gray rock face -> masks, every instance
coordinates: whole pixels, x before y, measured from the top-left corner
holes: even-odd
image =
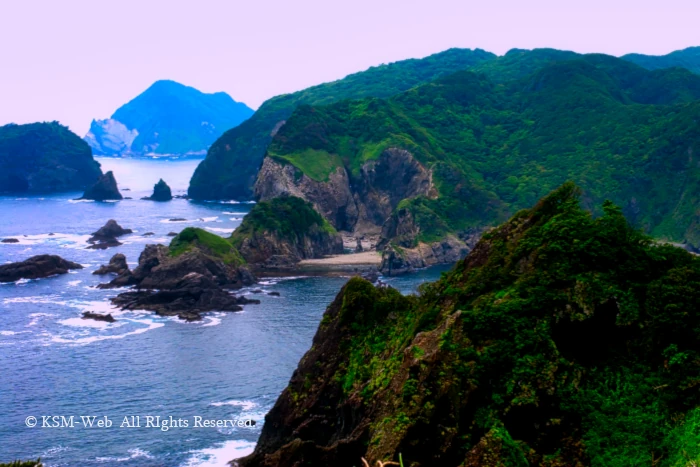
[[[47,277],[60,274],[66,274],[70,270],[84,268],[80,264],[68,261],[56,255],[36,255],[24,261],[12,263],[0,266],[0,282],[13,282],[22,279],[34,279]]]
[[[90,146],[95,154],[101,155],[116,156],[130,153],[131,145],[138,135],[137,129],[130,130],[122,123],[114,119],[105,119],[103,120],[93,120],[89,130],[84,139]]]
[[[278,162],[269,157],[265,158],[255,185],[255,195],[262,201],[281,196],[293,195],[310,201],[318,212],[322,214],[338,230],[366,233],[379,233],[384,222],[402,199],[423,195],[436,198],[437,192],[432,183],[432,173],[424,167],[406,150],[391,148],[384,151],[376,161],[369,161],[362,166],[359,177],[353,181],[346,169],[341,167],[331,174],[327,182],[320,182],[310,178],[291,165]]]
[[[97,182],[86,190],[81,199],[96,200],[96,201],[117,200],[121,200],[123,198],[118,188],[116,180],[112,171],[110,171],[99,177]]]
[[[336,234],[332,235],[313,227],[309,232],[305,232],[303,236],[293,241],[281,238],[274,232],[266,231],[256,233],[242,242],[238,249],[247,262],[257,267],[270,268],[292,268],[301,260],[343,253],[343,246],[342,237]]]

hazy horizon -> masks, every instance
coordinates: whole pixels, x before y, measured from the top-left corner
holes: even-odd
[[[0,56],[5,71],[0,78],[0,124],[58,120],[83,137],[93,119],[108,118],[117,108],[137,96],[157,80],[170,79],[208,93],[223,91],[256,110],[265,99],[336,79],[381,64],[411,58],[419,58],[451,48],[479,48],[501,55],[513,48],[527,49],[548,47],[584,53],[598,52],[618,56],[630,53],[660,55],[700,44],[695,29],[693,12],[700,8],[688,1],[671,0],[666,3],[594,0],[586,3],[565,5],[551,0],[541,0],[524,4],[510,0],[504,0],[485,5],[472,1],[462,2],[438,0],[429,3],[412,1],[354,2],[349,6],[328,4],[317,0],[301,1],[294,4],[266,1],[250,4],[212,0],[195,3],[182,1],[120,2],[118,7],[82,0],[62,2],[32,1],[2,5],[0,12],[0,37],[5,45]]]

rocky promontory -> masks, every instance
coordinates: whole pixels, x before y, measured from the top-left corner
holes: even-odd
[[[0,193],[45,193],[61,191],[75,191],[82,190],[94,183],[102,174],[99,163],[94,160],[89,146],[66,127],[56,122],[50,123],[37,123],[22,125],[10,124],[0,127]]]
[[[79,199],[100,201],[117,200],[124,199],[118,188],[116,180],[112,171],[108,171],[108,172],[100,176],[98,180],[84,192],[83,196]]]
[[[227,240],[201,229],[189,227],[185,229],[173,239],[169,246],[159,245],[147,245],[139,258],[139,265],[132,271],[126,271],[101,288],[123,287],[133,285],[135,290],[122,293],[112,300],[114,304],[126,309],[141,309],[152,310],[161,315],[176,316],[189,320],[200,319],[199,313],[210,311],[241,311],[241,304],[256,302],[232,294],[228,290],[235,289],[254,283],[255,279],[248,269],[243,259]]]
[[[241,225],[233,232],[230,241],[248,263],[258,268],[288,268],[305,259],[319,258],[328,255],[343,253],[343,239],[332,226],[315,210],[311,204],[299,198],[291,196],[284,196],[267,201],[257,203],[245,217]]]
[[[31,257],[24,261],[0,265],[0,282],[13,282],[22,279],[32,279],[43,278],[55,275],[66,274],[70,270],[84,268],[80,264],[68,261],[56,255],[49,255],[45,254]]]
[[[700,293],[700,259],[681,249],[657,244],[627,223],[620,209],[607,201],[602,207],[603,215],[594,217],[579,206],[580,190],[568,183],[530,209],[520,211],[503,225],[484,234],[468,256],[435,283],[424,285],[418,296],[404,296],[390,287],[375,287],[360,278],[350,279],[326,311],[311,346],[267,417],[254,453],[231,464],[241,467],[354,466],[393,462],[407,466],[536,466],[645,465],[655,458],[668,460],[657,465],[684,466],[697,455],[698,391],[693,389],[700,380]]]
[[[164,180],[160,179],[154,186],[153,194],[150,197],[142,198],[146,200],[159,201],[169,201],[173,199],[172,193],[170,188]]]

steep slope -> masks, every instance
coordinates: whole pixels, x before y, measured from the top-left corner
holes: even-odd
[[[247,262],[257,268],[272,267],[291,267],[302,259],[319,258],[327,255],[343,253],[343,240],[336,231],[320,214],[315,211],[311,204],[297,197],[285,196],[266,202],[257,203],[244,218],[242,223],[232,234],[229,240]]]
[[[404,467],[580,466],[620,467],[632,465],[685,466],[700,460],[700,392],[696,391],[700,375],[700,259],[680,249],[657,244],[628,225],[619,208],[606,201],[597,219],[579,207],[580,191],[569,182],[540,201],[533,209],[520,211],[506,223],[484,235],[471,254],[437,282],[423,286],[418,297],[407,297],[390,288],[376,288],[358,277],[350,280],[326,311],[312,345],[268,416],[254,453],[236,463],[242,467],[318,465],[357,466],[363,456],[371,463],[402,459]]]
[[[304,104],[327,104],[348,98],[375,97],[387,97],[454,72],[465,69],[497,57],[483,50],[451,49],[422,59],[411,59],[371,68],[363,72],[352,74],[341,80],[316,86],[294,93],[275,97],[265,102],[249,120],[225,133],[210,149],[205,160],[199,166],[194,174],[189,187],[189,195],[196,199],[251,199],[253,194],[253,185],[268,145],[273,135],[298,106]]]
[[[691,47],[677,51],[661,56],[652,56],[640,54],[628,54],[621,57],[623,59],[632,62],[645,68],[651,70],[661,69],[675,67],[680,67],[685,68],[695,73],[700,74],[700,47]]]
[[[569,178],[583,186],[587,206],[593,208],[608,197],[623,207],[626,215],[636,225],[660,238],[700,246],[700,233],[694,208],[700,188],[700,171],[694,157],[700,144],[700,127],[696,124],[700,109],[700,77],[681,69],[649,71],[625,61],[605,55],[587,55],[575,60],[555,61],[523,78],[496,84],[485,75],[468,72],[456,73],[385,100],[367,99],[342,102],[328,106],[302,106],[291,116],[272,141],[256,184],[256,195],[264,200],[287,193],[307,199],[339,230],[384,232],[380,248],[393,241],[392,250],[438,244],[448,237],[460,237],[465,244],[476,229],[500,222],[517,210],[530,205]]]
[[[102,174],[99,163],[94,160],[89,146],[66,127],[57,122],[20,125],[11,124],[0,127],[0,192],[27,192],[44,193],[60,191],[79,191],[94,183]]]
[[[194,154],[204,154],[210,145],[225,131],[236,126],[251,116],[254,112],[244,104],[235,101],[226,93],[205,94],[196,89],[171,81],[164,80],[156,82],[140,95],[121,107],[107,120],[93,121],[90,130],[85,139],[93,148],[96,154],[105,155],[142,155],[151,153],[179,155]]]

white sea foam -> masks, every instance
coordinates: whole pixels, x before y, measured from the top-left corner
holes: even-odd
[[[67,234],[59,233],[54,233],[53,235],[45,234],[35,234],[14,236],[10,235],[7,237],[15,238],[19,241],[16,243],[7,243],[1,245],[13,245],[26,246],[46,244],[54,244],[66,248],[84,248],[88,239],[90,238],[90,235]]]
[[[135,335],[144,333],[150,330],[159,328],[164,326],[166,324],[159,322],[154,322],[146,320],[130,320],[137,323],[147,324],[147,327],[140,328],[136,330],[122,334],[116,335],[104,335],[84,337],[82,338],[69,339],[58,336],[52,336],[50,340],[55,343],[76,344],[80,344],[84,345],[99,341],[110,339],[121,339],[131,335]]]
[[[234,400],[227,401],[221,402],[214,402],[209,405],[217,407],[226,406],[232,406],[241,407],[241,411],[249,411],[258,406],[258,404],[252,401],[248,400]]]
[[[127,450],[129,456],[121,457],[96,457],[94,461],[102,463],[113,462],[125,462],[137,458],[142,458],[153,459],[153,456],[147,451],[137,448]]]
[[[222,321],[221,316],[223,315],[216,315],[214,316],[207,316],[208,321],[200,327],[208,327],[220,325]]]
[[[85,328],[105,329],[119,327],[125,323],[120,322],[114,323],[110,323],[102,321],[98,321],[91,319],[84,319],[80,317],[76,317],[58,321],[58,323],[67,326]]]
[[[72,204],[79,203],[88,203],[95,202],[94,200],[84,199],[71,199],[67,201]]]
[[[239,216],[237,215],[243,216],[247,214],[246,212],[239,212],[223,211],[222,214],[226,215],[230,215]]]
[[[231,440],[215,445],[214,447],[188,452],[191,456],[182,467],[227,467],[232,459],[240,458],[252,453],[255,447],[255,443],[241,440]]]
[[[241,217],[233,217],[229,219],[232,221],[240,221],[244,219]]]
[[[209,217],[199,218],[198,220],[202,222],[213,222],[217,220],[218,218],[218,216],[212,216],[214,217]]]
[[[218,228],[210,227],[206,226],[205,229],[214,232],[229,233],[229,234],[233,232],[236,229],[232,228]]]
[[[77,280],[73,281],[69,281],[68,284],[69,286],[73,286],[73,287],[78,285],[78,284],[82,283],[82,280]]]

